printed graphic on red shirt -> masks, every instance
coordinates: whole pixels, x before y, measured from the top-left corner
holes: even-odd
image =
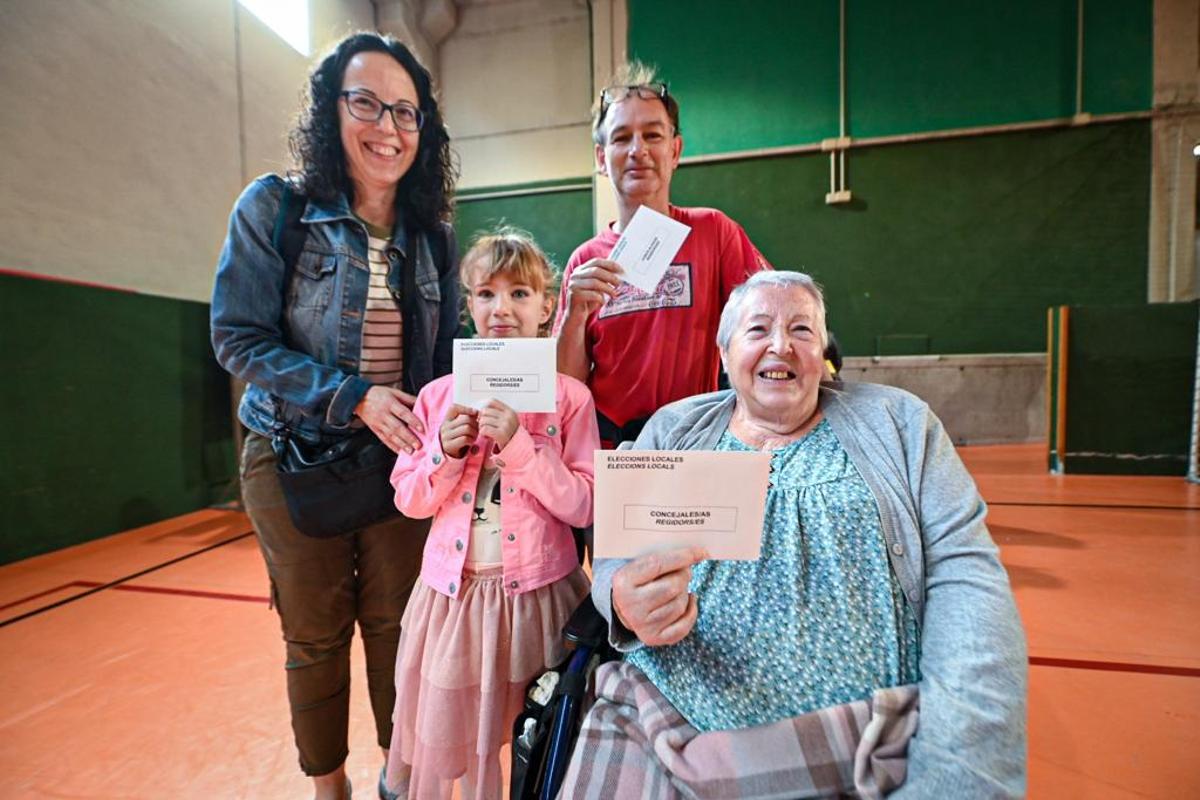
[[[628,283],[622,282],[617,290],[616,296],[612,298],[598,311],[598,318],[603,319],[634,312],[668,308],[685,308],[693,306],[692,264],[672,264],[660,281],[653,294],[649,295]]]

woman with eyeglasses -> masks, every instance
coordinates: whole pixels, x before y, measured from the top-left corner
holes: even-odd
[[[304,534],[310,527],[290,513],[280,483],[275,446],[283,434],[315,451],[350,446],[412,453],[419,445],[420,423],[410,410],[418,390],[451,369],[451,342],[458,328],[457,250],[449,222],[455,174],[447,135],[427,71],[402,42],[372,33],[357,33],[339,43],[311,72],[306,106],[288,141],[297,167],[286,177],[266,175],[251,183],[236,202],[217,272],[211,315],[213,345],[221,365],[248,384],[238,412],[248,430],[241,461],[242,497],[265,559],[286,645],[286,670],[292,725],[302,771],[312,777],[317,799],[350,797],[344,764],[348,751],[350,644],[356,622],[361,631],[378,743],[386,760],[395,695],[393,675],[401,617],[419,569],[428,524],[395,514],[323,539]]]

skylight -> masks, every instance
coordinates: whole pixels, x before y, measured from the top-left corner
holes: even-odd
[[[238,0],[240,4],[253,14],[292,47],[302,55],[306,56],[310,55],[310,37],[308,0]]]

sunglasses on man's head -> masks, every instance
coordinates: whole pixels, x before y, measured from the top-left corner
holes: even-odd
[[[665,101],[668,95],[668,85],[664,82],[654,82],[643,84],[610,86],[602,90],[600,97],[600,117],[602,118],[611,105],[634,95],[644,100],[659,99]]]

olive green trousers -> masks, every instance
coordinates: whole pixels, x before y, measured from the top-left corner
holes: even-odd
[[[279,616],[286,647],[285,667],[292,725],[302,770],[309,775],[324,775],[337,769],[347,757],[350,684],[350,646],[356,621],[360,629],[366,662],[367,684],[379,745],[385,749],[390,745],[395,697],[394,672],[401,618],[418,573],[430,520],[411,520],[401,515],[334,538],[318,539],[302,535],[292,524],[276,473],[276,459],[269,439],[253,432],[246,436],[241,465],[242,498],[268,569],[273,605]]]

